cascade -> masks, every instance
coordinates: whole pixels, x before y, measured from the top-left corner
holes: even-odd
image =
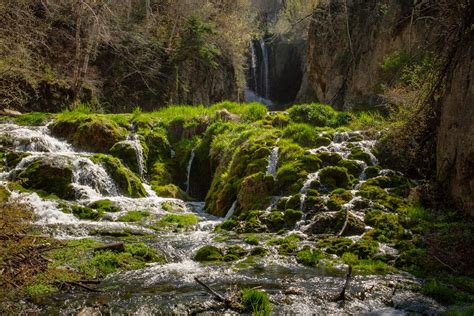
[[[234,201],[227,213],[225,217],[223,218],[227,220],[228,219],[232,217],[235,211],[237,205],[237,201],[238,200]]]
[[[268,159],[267,174],[270,175],[276,180],[277,176],[277,169],[279,154],[279,147],[275,146],[276,147],[273,147]]]
[[[193,148],[191,152],[189,162],[188,160],[187,171],[186,182],[185,184],[186,188],[185,192],[188,193],[189,193],[190,185],[190,179],[192,167],[192,164],[195,157],[195,149]]]

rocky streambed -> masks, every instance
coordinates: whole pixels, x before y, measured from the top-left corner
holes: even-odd
[[[273,312],[279,314],[398,314],[414,313],[434,314],[445,308],[419,292],[423,281],[402,270],[413,258],[407,250],[415,249],[408,219],[412,205],[407,200],[408,192],[416,184],[399,173],[379,166],[375,148],[377,136],[374,132],[329,128],[313,129],[310,141],[301,139],[305,126],[289,122],[286,114],[263,115],[249,122],[223,119],[221,114],[204,118],[204,128],[193,128],[190,137],[179,135],[184,139],[172,139],[177,127],[169,123],[162,139],[155,134],[164,127],[152,124],[117,127],[126,131],[109,149],[101,147],[95,152],[80,147],[87,139],[71,138],[64,127],[58,134],[58,120],[42,126],[22,126],[8,121],[0,124],[3,163],[0,178],[5,203],[25,206],[33,211],[35,229],[82,251],[72,255],[52,252],[53,262],[59,270],[78,270],[85,275],[102,279],[91,291],[76,287],[55,290],[48,294],[34,297],[34,310],[42,314],[110,313],[136,315],[237,312],[216,301],[195,280],[195,276],[220,293],[235,293],[237,288],[258,288],[268,293]],[[93,247],[117,242],[126,244],[125,253],[108,257],[93,251]],[[203,168],[213,173],[202,179],[208,179],[206,201],[198,194],[193,200],[187,193],[198,192],[199,176]],[[337,299],[345,283],[349,264],[353,270],[344,300]],[[157,177],[174,166],[179,172],[167,183]],[[81,265],[66,261],[76,256],[88,257],[93,264]],[[215,165],[204,168],[200,166],[207,159]]]

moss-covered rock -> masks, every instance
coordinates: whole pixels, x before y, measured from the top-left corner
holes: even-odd
[[[15,178],[21,182],[22,186],[28,189],[41,190],[50,194],[53,194],[59,197],[66,199],[74,198],[74,191],[71,185],[73,178],[73,174],[72,167],[69,162],[61,159],[39,158],[30,162]]]
[[[125,139],[128,132],[125,128],[121,127],[113,121],[107,118],[96,115],[92,116],[84,116],[69,118],[61,118],[52,123],[49,127],[53,135],[59,137],[67,139],[72,144],[79,149],[91,152],[103,153],[107,153],[114,144]]]
[[[223,260],[227,262],[232,261],[238,260],[246,256],[248,252],[240,246],[238,245],[234,245],[226,248],[224,258],[223,256]]]
[[[359,147],[354,147],[348,157],[349,159],[363,161],[369,166],[370,166],[373,164],[371,158],[370,154],[369,154],[365,152]]]
[[[177,186],[173,184],[170,184],[161,186],[152,185],[152,188],[156,193],[159,197],[172,198],[180,199],[184,201],[192,201],[193,199],[180,188]]]
[[[143,197],[147,196],[147,194],[138,176],[137,176],[127,168],[123,165],[119,159],[108,155],[97,154],[91,158],[95,163],[99,163],[103,165],[108,173],[112,178],[120,191],[120,193],[126,196],[133,197]]]
[[[244,178],[240,186],[237,198],[241,210],[264,209],[267,207],[270,201],[270,198],[273,192],[273,186],[274,182],[273,177],[267,175],[263,172],[261,172]]]
[[[200,248],[197,252],[194,257],[194,260],[200,262],[204,263],[209,262],[218,262],[223,260],[224,255],[222,250],[214,246],[207,245],[209,246],[204,246]]]
[[[2,203],[6,201],[7,201],[11,194],[10,193],[5,187],[1,186],[0,187],[0,203]]]
[[[70,212],[76,217],[80,219],[87,220],[98,220],[103,216],[103,212],[104,211],[91,209],[91,208],[78,205],[71,205],[70,208]]]
[[[379,175],[379,173],[382,169],[383,168],[377,165],[375,166],[370,166],[365,169],[365,174],[367,179],[373,178]]]
[[[324,249],[327,253],[331,254],[335,254],[340,256],[348,251],[350,247],[351,247],[353,243],[351,239],[343,237],[328,237],[330,238],[323,239],[319,241],[318,242],[318,247]]]
[[[378,251],[378,242],[366,238],[362,238],[357,241],[357,242],[353,244],[349,247],[349,251],[354,254],[358,256],[359,259],[371,259]]]
[[[346,220],[346,212],[340,211],[342,212],[332,212],[320,213],[316,214],[311,223],[307,229],[307,232],[313,234],[338,234],[342,229]],[[349,218],[346,226],[343,232],[343,236],[350,236],[359,235],[365,232],[365,224],[361,220],[350,214],[349,213]]]
[[[114,205],[114,204],[111,200],[107,199],[105,199],[101,200],[95,201],[89,204],[88,207],[99,211],[106,212],[119,212],[120,210],[120,208]]]
[[[336,167],[330,166],[332,167],[326,167],[320,170],[319,175],[320,182],[322,186],[329,191],[340,188],[347,189],[351,188],[351,181],[348,173],[346,168],[342,167]]]
[[[331,166],[335,166],[339,163],[341,162],[342,158],[338,153],[324,152],[320,152],[315,155],[320,161],[321,159],[321,166],[324,167]]]
[[[145,172],[148,158],[148,147],[143,143],[139,145],[142,148],[138,148],[136,142],[126,140],[114,144],[110,150],[110,154],[115,157],[119,158],[128,168],[136,174],[141,176],[140,173],[141,171]],[[144,159],[140,163],[139,159]],[[140,168],[144,168],[145,170],[140,170]],[[138,157],[141,155],[141,158]],[[140,164],[143,164],[141,167]]]
[[[275,232],[280,230],[285,227],[285,221],[283,213],[277,210],[274,210],[267,215],[265,219],[265,223],[270,231],[271,231]]]
[[[356,178],[358,178],[361,174],[363,170],[362,166],[356,161],[352,160],[348,160],[342,159],[344,160],[339,161],[337,165],[341,167],[343,167],[347,169],[348,173]]]
[[[303,212],[299,210],[287,209],[286,209],[284,213],[284,219],[287,226],[291,228],[292,226],[293,228],[300,219],[301,221],[302,215],[303,217]]]
[[[296,253],[296,261],[301,264],[307,266],[312,267],[316,267],[319,262],[323,257],[324,259],[324,253],[319,250],[317,250],[307,245],[300,250]]]

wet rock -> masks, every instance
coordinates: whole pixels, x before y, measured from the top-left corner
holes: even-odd
[[[18,116],[22,115],[22,113],[18,111],[9,109],[7,108],[2,108],[4,109],[0,109],[0,115],[11,116]]]
[[[148,153],[148,148],[146,148],[141,145],[141,149],[137,148],[136,144],[131,141],[122,141],[113,145],[110,150],[110,154],[118,158],[132,171],[136,174],[140,175],[141,170],[139,169],[146,166],[147,155]],[[140,154],[143,161],[139,161]],[[139,165],[142,164],[142,166]]]
[[[120,191],[120,193],[126,196],[133,197],[143,197],[148,196],[142,184],[140,179],[132,172],[122,164],[120,160],[114,157],[105,155],[98,154],[92,157],[92,160],[97,163],[101,163],[105,168],[107,172],[112,178]]]
[[[31,155],[30,153],[20,152],[8,152],[5,156],[5,160],[7,168],[10,169],[10,170],[15,168],[22,159]]]

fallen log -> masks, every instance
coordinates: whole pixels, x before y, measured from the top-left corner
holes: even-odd
[[[349,287],[351,278],[352,278],[352,267],[350,264],[348,267],[348,271],[346,277],[345,283],[340,293],[336,298],[335,301],[344,301],[346,298],[346,291]]]
[[[64,282],[64,283],[69,285],[72,286],[80,287],[81,288],[91,292],[102,292],[101,290],[97,289],[95,289],[79,282],[76,282],[71,281],[67,282]]]
[[[221,302],[228,304],[228,301],[220,294],[214,290],[209,286],[204,283],[196,277],[194,277],[194,280],[199,284],[206,289],[206,291],[212,295],[216,299]]]
[[[123,242],[117,242],[119,243],[106,244],[108,245],[101,246],[94,248],[94,252],[100,251],[111,250],[111,251],[124,252],[125,250],[125,246]]]

